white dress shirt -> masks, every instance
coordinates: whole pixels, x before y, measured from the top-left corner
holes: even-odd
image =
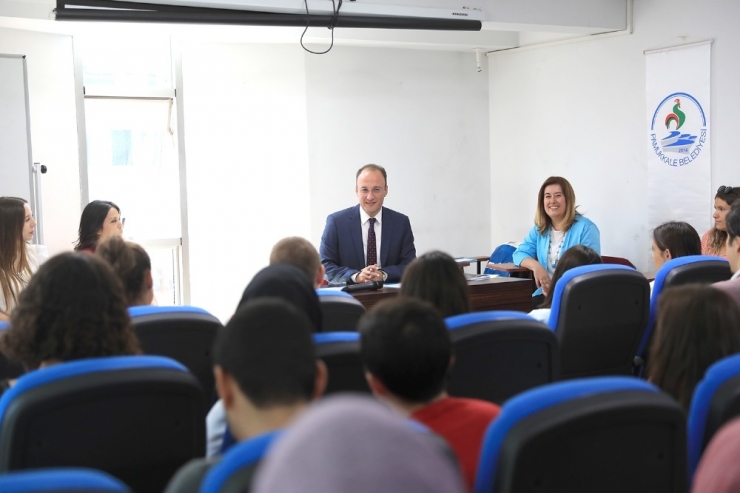
[[[374,227],[376,238],[377,267],[381,270],[381,264],[380,259],[381,259],[382,215],[382,207],[375,217],[376,221]],[[370,217],[361,206],[360,208],[361,223],[363,246],[363,254],[365,262],[367,258],[367,249],[368,237],[370,222]],[[354,283],[356,281],[356,277],[358,273],[356,273],[351,277]],[[387,276],[384,272],[384,278]]]

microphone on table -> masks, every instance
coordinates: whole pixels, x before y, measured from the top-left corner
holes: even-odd
[[[383,288],[384,282],[380,280],[375,280],[377,281],[373,281],[362,283],[348,285],[343,288],[342,291],[350,293],[354,292],[374,290],[378,290]]]

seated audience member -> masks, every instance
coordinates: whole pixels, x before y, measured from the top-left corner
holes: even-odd
[[[247,440],[284,427],[313,399],[323,394],[327,379],[326,367],[316,356],[312,338],[313,328],[306,315],[293,305],[278,298],[262,298],[243,305],[220,332],[214,345],[214,372],[217,386],[232,434],[237,441]],[[209,459],[195,459],[181,468],[169,483],[165,493],[198,492],[206,473],[221,457]]]
[[[677,258],[692,255],[701,255],[701,241],[697,232],[691,225],[685,222],[671,221],[660,225],[653,230],[653,239],[651,247],[655,270],[659,270],[666,261]],[[654,285],[654,280],[650,283],[651,291]]]
[[[291,303],[308,316],[314,332],[320,332],[322,318],[318,297],[310,280],[302,270],[295,266],[284,263],[279,263],[268,266],[257,273],[246,288],[236,310],[251,300],[267,297],[276,297]],[[207,457],[213,457],[221,450],[226,429],[226,417],[222,401],[220,399],[212,408],[207,417]]]
[[[692,493],[737,493],[740,489],[740,469],[737,465],[740,454],[740,418],[735,418],[720,429],[711,440],[701,458],[694,479]]]
[[[89,253],[93,253],[97,246],[98,242],[112,236],[123,236],[123,220],[120,214],[120,208],[112,202],[108,201],[94,200],[85,207],[82,213],[78,233],[78,238],[74,250]]]
[[[712,285],[728,293],[740,306],[740,205],[740,201],[736,201],[726,215],[724,219],[726,226],[726,255],[733,275],[730,280],[716,283]]]
[[[547,290],[543,290],[545,298],[543,303],[536,309],[531,311],[529,315],[537,320],[547,324],[549,320],[555,288],[557,283],[566,271],[579,266],[587,265],[602,264],[601,256],[594,250],[588,247],[581,245],[575,245],[566,251],[561,257],[557,265]]]
[[[709,230],[704,233],[701,238],[701,248],[702,254],[722,257],[726,258],[726,252],[725,252],[727,236],[726,223],[726,216],[732,205],[740,195],[740,188],[736,188],[729,186],[720,186],[717,191],[714,201],[714,212],[713,217],[715,221],[715,225]]]
[[[34,235],[36,223],[29,205],[24,199],[12,197],[0,197],[0,321],[8,321],[10,313],[17,303],[19,293],[25,288],[34,272],[38,270],[39,264],[46,258],[45,247],[29,244]]]
[[[539,190],[533,227],[512,255],[513,263],[517,266],[525,267],[531,270],[538,289],[533,293],[533,308],[539,306],[544,299],[543,291],[547,286],[562,255],[570,248],[579,244],[590,247],[600,254],[600,232],[596,225],[577,210],[575,193],[570,183],[564,177],[552,176],[545,180]]]
[[[317,288],[323,284],[324,279],[325,269],[321,262],[318,252],[312,244],[307,240],[301,237],[294,236],[285,238],[277,242],[273,247],[270,255],[269,264],[285,263],[292,265],[301,269],[312,281],[315,288]]]
[[[125,241],[119,236],[112,236],[100,242],[94,253],[102,258],[111,266],[123,285],[128,306],[151,305],[154,298],[150,258],[144,249],[138,244]]]
[[[461,269],[452,257],[442,251],[432,251],[414,259],[406,268],[402,277],[400,295],[419,299],[431,303],[445,318],[451,316],[470,312],[470,306],[469,291],[466,279]]]
[[[316,492],[327,493],[462,493],[464,488],[457,465],[446,446],[432,434],[419,430],[370,398],[355,395],[331,397],[319,401],[301,415],[273,447],[257,472],[252,488],[255,493]]]
[[[658,301],[658,313],[654,336],[650,350],[648,369],[649,380],[676,399],[687,412],[695,386],[702,379],[707,368],[720,359],[740,351],[740,308],[726,293],[707,285],[692,284],[665,289]]]
[[[120,282],[107,264],[95,256],[64,253],[52,258],[42,265],[21,294],[17,306],[12,315],[12,326],[0,336],[0,348],[9,360],[22,363],[28,371],[67,361],[95,357],[136,354],[140,352],[139,344],[131,325],[123,292]],[[5,380],[0,385],[3,391],[16,382]]]
[[[468,488],[472,490],[483,436],[490,422],[497,417],[500,409],[497,405],[481,400],[449,397],[445,388],[448,374],[453,362],[452,346],[448,330],[442,317],[430,304],[414,299],[400,297],[377,304],[360,322],[361,357],[366,370],[367,381],[375,396],[392,406],[404,415],[420,422],[447,440],[459,460]]]

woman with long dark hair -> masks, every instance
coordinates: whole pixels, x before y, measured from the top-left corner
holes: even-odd
[[[12,309],[16,306],[19,294],[29,282],[32,275],[39,267],[39,255],[36,248],[27,244],[33,239],[36,223],[30,208],[25,200],[13,197],[0,197],[0,320],[7,319]]]
[[[85,207],[82,213],[78,233],[78,238],[74,250],[93,253],[97,246],[98,242],[111,236],[122,236],[123,232],[123,220],[121,217],[120,209],[115,203],[108,201],[94,200]]]

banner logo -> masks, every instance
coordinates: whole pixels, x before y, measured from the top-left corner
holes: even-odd
[[[650,142],[656,157],[664,164],[675,167],[688,165],[700,155],[707,140],[707,125],[705,113],[699,101],[688,93],[678,92],[666,96],[656,108],[652,120],[650,130]]]

